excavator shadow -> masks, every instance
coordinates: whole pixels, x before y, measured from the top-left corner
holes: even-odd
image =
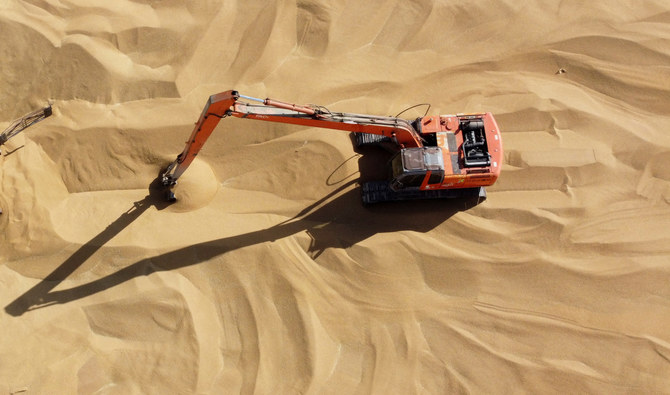
[[[11,155],[17,151],[25,147],[25,145],[21,145],[9,151],[1,152],[0,150],[0,155],[7,157]]]
[[[382,143],[374,145],[362,146],[357,142],[357,138],[355,133],[351,133],[349,137],[352,143],[353,148],[356,154],[359,155],[358,166],[359,166],[360,178],[359,182],[386,180],[390,178],[390,171],[389,162],[393,156],[399,150],[394,145],[386,143]]]
[[[151,183],[148,195],[143,199],[133,203],[132,207],[98,234],[78,249],[60,265],[37,284],[5,307],[5,311],[11,315],[18,316],[32,309],[58,303],[52,296],[54,288],[71,275],[108,242],[131,224],[145,212],[149,207],[153,206],[160,211],[169,205],[164,198],[164,189],[158,178]]]
[[[296,214],[293,218],[264,229],[195,244],[136,261],[116,272],[81,285],[61,290],[54,290],[108,242],[137,219],[151,206],[161,209],[167,206],[160,190],[154,182],[147,197],[133,206],[105,229],[77,250],[44,279],[6,306],[5,311],[10,315],[19,316],[29,311],[57,304],[63,304],[99,293],[140,276],[147,276],[156,272],[176,270],[210,260],[231,251],[292,236],[306,231],[313,240],[307,252],[316,257],[327,248],[346,248],[376,234],[400,231],[426,232],[441,224],[457,212],[475,205],[471,202],[457,201],[424,201],[389,203],[371,207],[362,207],[358,189],[353,186],[359,180],[352,180],[345,183],[328,195]]]

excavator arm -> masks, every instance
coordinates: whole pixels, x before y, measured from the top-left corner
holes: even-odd
[[[186,142],[185,148],[167,168],[161,176],[163,185],[171,187],[175,185],[178,179],[191,164],[221,119],[225,117],[230,109],[236,102],[239,98],[239,94],[235,91],[226,91],[210,96],[189,138]]]
[[[292,104],[272,99],[260,99],[239,94],[237,91],[231,90],[210,96],[198,120],[184,149],[162,174],[162,183],[166,186],[174,186],[179,178],[193,161],[221,119],[227,116],[323,128],[378,135],[390,138],[400,147],[422,147],[424,144],[420,135],[407,120],[391,117],[375,116],[360,114],[331,112],[326,108],[318,106],[305,106]]]

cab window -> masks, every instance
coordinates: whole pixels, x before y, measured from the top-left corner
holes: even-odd
[[[405,175],[402,179],[401,181],[405,188],[406,187],[420,187],[425,177],[425,174],[411,174],[409,175]]]
[[[402,156],[399,154],[393,158],[392,163],[393,176],[394,178],[399,177],[402,173],[403,175],[404,169],[402,163]]]
[[[438,184],[442,182],[443,178],[444,178],[442,173],[437,171],[432,171],[428,183],[429,184]]]

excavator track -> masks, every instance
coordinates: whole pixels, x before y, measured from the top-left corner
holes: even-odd
[[[372,181],[363,183],[361,187],[361,197],[364,205],[368,205],[386,202],[413,200],[436,199],[461,199],[478,198],[478,203],[486,200],[486,190],[482,187],[471,188],[449,189],[434,190],[422,191],[418,190],[406,191],[393,191],[390,187],[388,181]]]

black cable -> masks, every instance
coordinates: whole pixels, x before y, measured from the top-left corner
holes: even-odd
[[[424,114],[424,118],[426,116],[431,107],[431,104],[429,103],[420,103],[422,104],[417,104],[409,107],[399,113],[395,116],[396,118],[400,116],[403,113],[411,109],[421,106],[428,106]]]

